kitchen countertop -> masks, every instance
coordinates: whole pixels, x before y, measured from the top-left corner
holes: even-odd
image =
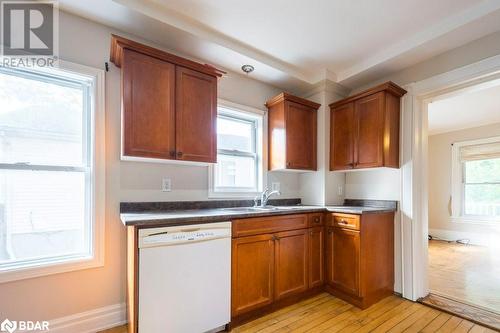
[[[127,212],[120,214],[120,218],[125,226],[138,226],[142,227],[159,226],[169,226],[195,224],[227,221],[242,218],[284,215],[298,213],[331,212],[353,214],[364,214],[394,212],[396,208],[384,207],[352,206],[317,206],[295,205],[293,206],[279,206],[279,210],[258,210],[254,211],[236,207],[181,210],[153,211]]]

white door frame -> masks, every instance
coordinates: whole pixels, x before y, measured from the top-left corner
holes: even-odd
[[[429,293],[427,269],[428,245],[428,149],[427,145],[428,133],[428,105],[431,101],[448,97],[466,91],[477,89],[479,85],[490,85],[500,80],[500,55],[499,55],[421,81],[409,84],[404,87],[408,92],[402,99],[401,138],[401,229],[402,251],[402,297],[415,301]]]

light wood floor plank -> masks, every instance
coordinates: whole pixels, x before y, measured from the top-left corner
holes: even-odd
[[[441,327],[437,332],[441,333],[445,333],[454,332],[455,328],[464,320],[460,318],[453,316],[442,326]]]
[[[439,316],[441,312],[437,310],[433,309],[432,309],[420,318],[410,326],[406,329],[403,331],[406,333],[415,333],[419,332],[433,320],[438,316]]]
[[[420,331],[423,333],[428,333],[435,332],[443,326],[452,316],[446,313],[442,313],[438,316]]]

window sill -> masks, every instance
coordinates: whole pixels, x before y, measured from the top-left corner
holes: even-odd
[[[496,226],[500,227],[500,219],[491,219],[479,217],[457,216],[452,216],[451,218],[452,222],[456,223],[467,224],[485,225],[490,226]]]
[[[227,199],[235,198],[252,200],[257,196],[261,194],[261,192],[227,192],[209,191],[208,196],[208,198]]]
[[[0,270],[0,283],[10,282],[15,281],[39,277],[61,273],[64,273],[73,271],[94,268],[104,266],[104,259],[100,257],[82,257],[84,256],[58,262],[54,261],[49,263],[42,263],[38,265],[32,265],[23,267]]]

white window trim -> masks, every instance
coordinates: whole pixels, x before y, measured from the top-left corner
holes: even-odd
[[[498,225],[499,221],[498,218],[490,218],[482,216],[477,216],[463,215],[463,210],[464,196],[462,184],[463,170],[463,166],[460,160],[459,152],[461,147],[472,145],[487,144],[489,143],[500,142],[500,136],[494,137],[456,142],[452,144],[452,162],[451,185],[451,220],[455,223],[489,225]]]
[[[38,277],[67,272],[104,266],[105,232],[105,111],[105,74],[103,70],[60,60],[59,67],[55,69],[43,67],[37,68],[37,71],[48,73],[62,71],[69,75],[85,76],[92,80],[92,90],[93,90],[91,106],[92,140],[93,149],[92,164],[92,176],[91,209],[93,213],[92,220],[92,232],[93,242],[92,255],[87,257],[77,257],[73,259],[61,259],[61,261],[55,260],[49,263],[42,263],[38,266],[34,265],[6,270],[0,271],[0,283]]]
[[[219,198],[217,199],[230,198],[251,199],[260,194],[263,188],[266,188],[267,184],[267,122],[266,111],[232,102],[222,99],[218,99],[218,106],[241,113],[247,113],[252,116],[257,116],[262,119],[258,121],[257,136],[257,143],[256,147],[257,155],[261,158],[260,163],[260,167],[258,171],[259,186],[258,191],[215,191],[214,188],[215,182],[214,175],[215,165],[212,164],[208,166],[208,198]]]

